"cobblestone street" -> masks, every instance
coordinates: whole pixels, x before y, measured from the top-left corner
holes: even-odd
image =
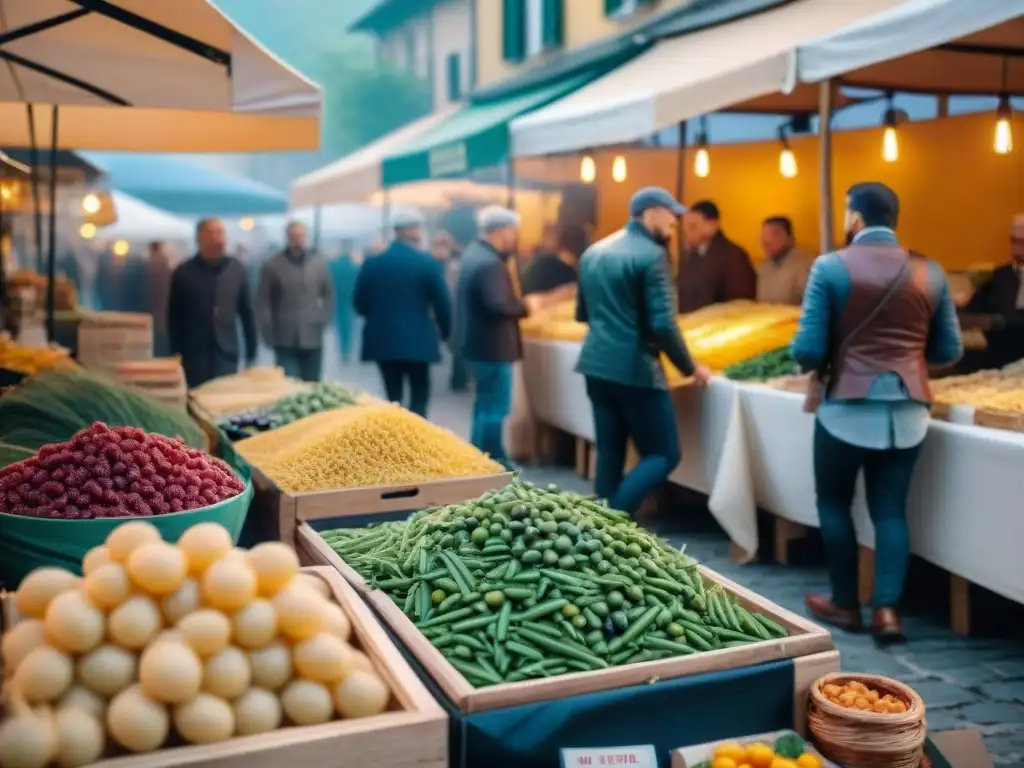
[[[928,725],[934,731],[975,727],[981,731],[996,765],[1024,768],[1024,644],[982,630],[977,637],[961,638],[950,632],[944,601],[921,608],[914,603],[904,621],[910,644],[889,652],[876,648],[868,635],[833,634],[844,670],[869,671],[898,678],[912,685],[926,701]],[[807,589],[827,591],[826,571],[819,565],[781,567],[774,564],[736,565],[729,560],[729,540],[704,511],[674,510],[671,522],[662,517],[646,524],[674,542],[687,541],[687,552],[716,570],[790,610],[806,616],[802,600]],[[470,396],[449,393],[446,370],[441,365],[435,370],[430,419],[464,436],[468,434]],[[336,378],[380,395],[381,390],[375,367],[362,365],[340,366],[336,360],[329,362],[324,378]],[[530,468],[523,474],[535,482],[554,482],[567,489],[590,492],[589,484],[570,470],[559,468]]]

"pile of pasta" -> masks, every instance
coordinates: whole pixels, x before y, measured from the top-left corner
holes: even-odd
[[[286,492],[305,492],[360,487],[393,485],[446,478],[484,476],[503,472],[503,467],[453,433],[393,404],[372,403],[323,412],[237,443],[237,452]]]

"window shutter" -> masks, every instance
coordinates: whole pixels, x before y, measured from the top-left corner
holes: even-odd
[[[605,15],[610,16],[618,12],[624,3],[624,0],[604,0]]]
[[[447,58],[447,78],[448,102],[454,102],[459,101],[462,97],[462,85],[461,58],[458,53],[452,53]]]
[[[543,0],[542,39],[544,49],[562,47],[564,40],[564,0]]]
[[[506,61],[519,62],[525,58],[526,33],[526,0],[503,0],[503,57]]]

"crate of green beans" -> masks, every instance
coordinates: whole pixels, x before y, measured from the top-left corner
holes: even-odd
[[[394,632],[453,701],[467,712],[564,696],[566,676],[573,676],[572,694],[636,685],[653,678],[666,679],[832,650],[829,633],[716,574],[618,512],[576,494],[518,482],[463,503],[425,509],[406,519],[358,528],[301,532],[300,548],[307,553],[329,549],[345,564],[344,575],[357,584]],[[303,540],[321,536],[315,546]]]

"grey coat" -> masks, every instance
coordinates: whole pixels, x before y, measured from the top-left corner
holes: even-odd
[[[265,342],[272,347],[315,349],[322,347],[324,331],[334,318],[334,287],[326,263],[318,254],[307,251],[296,257],[284,251],[267,260],[261,271],[256,305],[260,332]]]

